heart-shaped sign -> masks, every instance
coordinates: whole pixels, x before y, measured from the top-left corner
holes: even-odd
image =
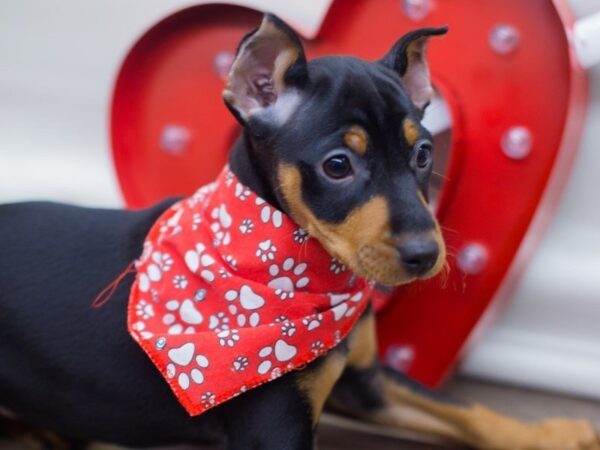
[[[388,361],[429,385],[437,385],[449,371],[498,291],[505,294],[519,272],[532,240],[548,220],[548,207],[555,203],[574,155],[585,109],[586,79],[574,61],[565,30],[572,23],[564,0],[498,0],[476,3],[471,0],[428,2],[430,9],[412,10],[399,0],[338,0],[333,3],[316,37],[305,43],[308,57],[330,54],[350,54],[373,60],[382,55],[401,34],[416,27],[449,24],[450,34],[431,47],[429,56],[434,83],[449,105],[453,121],[451,155],[437,212],[450,250],[449,273],[428,282],[418,283],[399,289],[390,303],[380,312],[378,323],[381,352]],[[240,38],[260,22],[261,13],[235,6],[203,5],[181,11],[156,25],[137,42],[124,62],[115,87],[112,111],[112,138],[116,168],[126,200],[131,207],[143,207],[168,195],[189,193],[213,179],[226,160],[226,154],[239,131],[221,99],[224,78]],[[187,264],[197,268],[201,261],[192,253]]]

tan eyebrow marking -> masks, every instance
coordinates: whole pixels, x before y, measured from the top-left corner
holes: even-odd
[[[344,135],[344,141],[345,145],[353,151],[360,155],[364,155],[367,149],[368,145],[368,139],[366,131],[362,127],[358,126],[352,126]]]
[[[409,118],[405,118],[403,122],[403,132],[406,140],[410,146],[413,146],[416,142],[419,136],[419,131],[417,126],[413,120]]]

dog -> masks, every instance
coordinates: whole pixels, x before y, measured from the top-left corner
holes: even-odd
[[[567,450],[600,449],[598,436],[589,422],[561,419],[525,424],[477,405],[463,405],[447,401],[384,366],[377,358],[374,312],[367,305],[343,340],[300,370],[294,370],[232,398],[197,416],[188,416],[152,363],[127,332],[126,314],[129,294],[139,280],[127,275],[103,307],[90,308],[90,300],[142,253],[144,240],[159,218],[179,200],[169,199],[147,209],[136,211],[89,209],[53,203],[19,203],[0,206],[0,403],[4,415],[28,426],[60,435],[69,448],[82,448],[94,441],[137,447],[225,442],[229,450],[298,450],[315,448],[315,430],[323,409],[377,424],[421,433],[487,450]],[[391,286],[435,276],[445,263],[445,249],[440,227],[428,207],[428,184],[432,169],[432,137],[420,122],[433,93],[426,58],[428,39],[445,34],[447,28],[426,28],[412,31],[400,38],[383,58],[372,63],[348,56],[323,57],[307,62],[301,42],[291,28],[269,13],[258,28],[242,39],[223,94],[226,105],[244,129],[230,154],[229,169],[247,188],[291,219],[359,278]]]

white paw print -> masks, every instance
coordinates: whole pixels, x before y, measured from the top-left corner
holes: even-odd
[[[138,332],[139,336],[144,339],[149,339],[153,337],[153,333],[148,331],[145,331],[146,325],[143,321],[139,321],[137,322],[136,322],[132,325],[132,329]]]
[[[186,289],[189,283],[187,277],[184,275],[175,275],[173,279],[173,284],[176,289]]]
[[[200,325],[204,320],[202,313],[196,309],[194,302],[190,299],[186,299],[181,302],[177,300],[170,300],[166,302],[166,308],[169,312],[163,316],[162,321],[165,325],[170,326],[168,333],[173,335],[184,333],[188,334],[194,332],[193,325]],[[186,330],[183,326],[187,326]]]
[[[249,188],[238,182],[235,187],[235,195],[239,200],[244,201],[250,196],[251,192]]]
[[[150,288],[152,282],[156,282],[161,280],[164,272],[168,271],[172,268],[173,260],[169,254],[155,251],[151,253],[151,262],[146,266],[145,271],[141,272],[138,279],[139,287],[142,292],[147,292]]]
[[[222,245],[228,245],[231,241],[231,236],[228,230],[232,224],[232,218],[227,211],[226,204],[221,204],[221,205],[213,209],[210,216],[215,220],[210,227],[214,234],[213,244],[216,248]]]
[[[203,243],[197,243],[194,250],[189,250],[185,253],[184,258],[186,264],[189,270],[195,274],[201,268],[200,275],[205,281],[210,282],[214,281],[215,275],[210,268],[215,262],[214,258],[205,252],[206,248]]]
[[[182,229],[181,225],[178,224],[183,214],[184,210],[180,205],[176,204],[173,209],[177,211],[168,219],[161,225],[160,230],[161,234],[167,235],[169,232],[172,237],[180,233]]]
[[[278,339],[273,346],[268,346],[264,347],[258,352],[258,356],[263,360],[258,366],[257,370],[259,374],[263,375],[269,372],[273,366],[273,359],[279,363],[290,361],[297,353],[297,348],[281,339]]]
[[[229,302],[233,302],[239,299],[240,306],[246,311],[250,311],[249,315],[243,312],[238,313],[236,318],[238,326],[242,327],[248,324],[253,327],[257,326],[260,322],[260,314],[256,311],[264,306],[265,302],[263,297],[257,294],[248,285],[244,285],[238,290],[230,290],[225,293],[225,299]],[[234,315],[239,311],[235,305],[230,305],[228,310]]]
[[[297,228],[293,233],[294,241],[300,244],[303,244],[309,237],[309,235],[307,231],[301,228]]]
[[[209,330],[216,330],[217,332],[229,329],[229,324],[230,318],[222,311],[217,313],[210,316],[209,319]]]
[[[284,336],[286,336],[290,337],[294,335],[296,331],[296,326],[293,322],[287,321],[286,321],[282,323],[281,327],[281,331]]]
[[[356,310],[356,306],[352,303],[357,303],[362,300],[363,296],[363,292],[359,292],[351,296],[351,294],[329,294],[333,313],[334,313],[334,318],[337,322],[344,316],[348,317],[352,315]]]
[[[283,223],[283,213],[280,211],[267,204],[265,200],[261,198],[257,198],[255,202],[257,206],[264,205],[261,210],[260,218],[262,222],[266,224],[271,222],[275,228],[280,228]]]
[[[195,346],[193,343],[186,343],[179,347],[168,350],[168,356],[170,360],[166,367],[166,376],[171,379],[175,377],[179,371],[177,382],[182,389],[187,390],[192,382],[196,384],[202,384],[205,380],[204,375],[201,369],[209,367],[209,361],[206,356],[199,354],[194,358]]]
[[[253,231],[254,227],[254,224],[251,219],[244,219],[241,223],[239,227],[240,232],[243,234],[249,234]]]
[[[275,290],[275,294],[279,296],[282,300],[286,300],[288,298],[293,298],[295,289],[300,289],[306,287],[309,283],[309,278],[303,275],[307,268],[308,267],[306,263],[297,263],[291,256],[284,261],[282,265],[272,264],[269,268],[269,272],[272,277],[274,277],[268,284],[269,287]]]
[[[199,213],[195,213],[193,216],[192,221],[192,230],[195,231],[197,230],[202,222],[202,218],[200,214]]]
[[[237,260],[231,255],[225,255],[224,257],[224,261],[228,264],[230,268],[234,270],[234,271],[237,270]]]
[[[215,405],[216,403],[216,396],[210,391],[203,394],[202,395],[200,399],[202,403],[205,408],[209,408]]]
[[[144,300],[140,300],[136,305],[136,314],[139,316],[143,319],[148,319],[154,316],[154,310],[153,305]]]
[[[232,370],[240,372],[245,370],[249,364],[249,359],[242,355],[238,355],[232,364]]]
[[[225,178],[225,182],[226,186],[230,186],[232,184],[234,179],[234,175],[231,171],[227,171]]]
[[[198,203],[206,204],[210,194],[216,190],[216,182],[213,182],[198,189],[188,200],[188,205],[191,209]]]
[[[218,272],[221,278],[223,278],[223,279],[232,277],[232,274],[225,269],[226,268],[220,267],[222,268],[219,268]]]
[[[321,323],[323,319],[323,315],[321,313],[317,313],[310,316],[306,317],[302,320],[302,324],[306,326],[308,331],[311,331],[319,327],[320,327]]]
[[[259,243],[256,253],[256,256],[261,259],[262,262],[266,262],[270,260],[274,260],[276,251],[277,253],[277,248],[270,239],[268,239]]]
[[[330,265],[330,271],[337,275],[345,271],[346,270],[346,266],[340,261],[336,258],[332,257]]]
[[[239,331],[236,329],[227,329],[217,332],[216,335],[220,345],[224,347],[234,347],[240,339],[239,335]]]
[[[311,345],[311,349],[312,353],[316,356],[320,356],[324,354],[325,352],[324,343],[323,345],[322,341],[319,340],[314,342]]]

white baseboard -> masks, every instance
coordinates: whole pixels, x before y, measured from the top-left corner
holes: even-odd
[[[462,372],[470,376],[539,389],[561,392],[584,397],[600,399],[600,349],[597,345],[576,339],[570,339],[563,336],[556,336],[501,329],[496,328],[492,330],[480,344],[474,347],[462,367]]]

